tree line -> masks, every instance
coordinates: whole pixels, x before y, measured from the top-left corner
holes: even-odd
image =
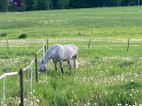
[[[41,10],[58,9],[64,9],[79,8],[83,8],[100,7],[105,7],[122,6],[129,6],[142,5],[142,0],[24,0],[24,4],[20,7],[14,7],[14,5],[9,5],[9,0],[0,0],[0,11],[26,11],[37,10]]]

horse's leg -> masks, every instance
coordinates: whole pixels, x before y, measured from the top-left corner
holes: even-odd
[[[69,66],[70,70],[71,69],[71,65],[70,60],[67,60],[67,62]]]
[[[75,57],[77,56],[73,57],[73,67],[76,68],[77,66],[77,57]]]
[[[63,68],[63,61],[61,60],[59,61],[60,65],[60,68],[62,72],[63,73],[64,73]]]
[[[57,70],[57,63],[53,58],[54,67],[55,65],[55,70]]]

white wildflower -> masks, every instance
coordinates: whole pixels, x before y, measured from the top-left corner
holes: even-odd
[[[72,103],[74,100],[75,99],[71,99]]]
[[[88,102],[88,105],[90,105],[90,102]]]
[[[40,100],[38,99],[36,99],[36,102],[40,102]]]

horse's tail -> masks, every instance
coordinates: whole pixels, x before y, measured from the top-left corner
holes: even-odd
[[[75,59],[71,58],[71,63],[74,64],[75,62],[75,67],[73,68],[78,68],[78,63],[76,58],[74,62],[74,60]],[[73,66],[74,66],[74,65],[73,64]]]
[[[76,68],[78,68],[78,63],[76,59]]]

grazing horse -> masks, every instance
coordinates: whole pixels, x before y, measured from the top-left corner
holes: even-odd
[[[60,64],[60,68],[62,72],[63,73],[64,73],[63,68],[63,61],[67,61],[71,69],[70,60],[73,59],[73,67],[75,68],[77,67],[77,63],[78,49],[75,45],[71,44],[63,45],[57,44],[55,45],[54,45],[47,50],[40,64],[40,67],[39,72],[42,72],[46,70],[47,68],[47,63],[48,63],[50,59],[52,59],[55,66],[55,70],[57,70],[57,62],[61,63]]]

